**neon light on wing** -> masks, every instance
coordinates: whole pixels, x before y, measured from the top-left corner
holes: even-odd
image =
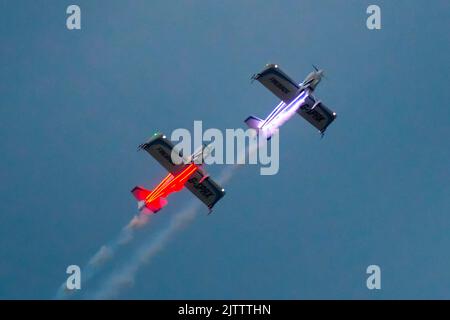
[[[195,163],[191,163],[176,176],[170,174],[163,179],[163,180],[153,191],[146,199],[146,203],[150,203],[154,201],[163,196],[166,196],[173,192],[180,190],[184,187],[184,185],[191,175],[192,176],[198,169]]]
[[[263,124],[260,129],[262,130],[263,134],[270,137],[277,129],[293,116],[298,109],[304,102],[307,95],[307,91],[302,91],[292,102],[287,105],[282,101],[267,118]]]

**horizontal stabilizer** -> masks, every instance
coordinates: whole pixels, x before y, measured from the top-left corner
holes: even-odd
[[[168,204],[168,202],[166,198],[160,197],[151,202],[146,202],[146,200],[148,196],[152,191],[144,189],[144,188],[137,186],[131,190],[132,193],[137,200],[138,202],[138,210],[145,214],[155,213],[162,209],[162,208]]]
[[[151,192],[151,191],[139,186],[135,186],[131,191],[134,196],[138,201],[142,201],[146,199],[147,197]]]
[[[244,122],[246,123],[249,128],[258,129],[259,129],[261,125],[263,122],[263,120],[254,116],[249,116]]]

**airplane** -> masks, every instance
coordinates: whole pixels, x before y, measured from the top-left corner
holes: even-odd
[[[298,84],[282,71],[277,64],[267,64],[265,68],[259,73],[252,76],[252,81],[257,80],[278,97],[282,100],[264,120],[254,116],[249,116],[245,121],[248,127],[255,129],[258,133],[269,139],[279,127],[291,118],[296,113],[297,113],[319,130],[322,136],[329,125],[333,122],[336,117],[336,113],[327,108],[321,101],[314,98],[312,94],[316,87],[324,76],[324,71],[319,69],[313,65],[314,71],[308,74],[302,83]]]
[[[181,153],[175,149],[172,143],[161,133],[156,133],[146,142],[138,146],[138,150],[144,149],[162,165],[169,173],[153,190],[148,190],[140,186],[134,187],[131,192],[138,202],[138,210],[144,214],[152,214],[157,212],[167,205],[167,197],[172,193],[181,191],[185,187],[190,191],[209,208],[211,214],[213,206],[225,195],[225,190],[212,180],[206,172],[202,168],[203,160],[209,155],[211,150],[208,146],[203,145],[190,156],[186,160]],[[172,161],[172,152],[179,156],[185,160],[178,165]]]

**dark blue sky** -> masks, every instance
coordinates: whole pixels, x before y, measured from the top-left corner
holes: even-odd
[[[82,11],[82,31],[68,31],[65,26],[67,1],[1,1],[0,92],[0,298],[52,298],[70,263],[83,266],[99,246],[113,239],[136,212],[136,204],[129,191],[137,183],[150,188],[166,174],[149,155],[135,152],[137,146],[157,130],[168,133],[177,128],[192,128],[193,120],[203,120],[204,128],[244,128],[243,120],[250,114],[265,116],[278,100],[258,83],[250,84],[249,77],[269,62],[276,62],[292,77],[300,82],[314,63],[325,70],[329,78],[320,84],[315,94],[339,115],[324,139],[300,117],[294,118],[281,129],[281,168],[276,176],[260,176],[258,166],[243,167],[225,186],[227,194],[211,216],[201,215],[190,227],[179,233],[151,262],[139,270],[133,286],[121,292],[118,298],[274,298],[293,299],[316,298],[450,298],[450,241],[449,58],[450,3],[446,1],[179,1],[76,1]],[[170,196],[169,205],[110,264],[109,271],[124,264],[145,236],[155,232],[191,201],[192,195],[186,191]],[[366,7],[377,3],[382,9],[382,30],[370,32],[366,27]],[[367,290],[365,269],[372,263],[382,267],[382,291]],[[216,166],[207,169],[217,175],[223,168]]]

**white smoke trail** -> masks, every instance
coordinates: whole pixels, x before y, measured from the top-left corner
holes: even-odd
[[[149,262],[167,243],[176,233],[189,225],[199,213],[200,203],[196,201],[191,204],[187,209],[173,216],[167,228],[163,229],[152,241],[141,246],[126,265],[121,269],[116,271],[106,279],[100,289],[89,298],[100,299],[109,299],[118,295],[122,289],[133,286],[135,275],[141,266]]]
[[[102,245],[98,251],[91,257],[85,267],[83,268],[82,281],[82,287],[97,274],[99,273],[108,261],[112,259],[119,247],[128,243],[133,239],[135,230],[140,228],[147,224],[150,219],[148,215],[139,214],[134,216],[126,226],[124,227],[116,238],[108,244]],[[76,290],[68,290],[65,281],[60,286],[54,298],[57,299],[68,299],[75,295]]]
[[[113,271],[111,275],[104,280],[99,290],[87,298],[100,299],[110,299],[115,297],[124,289],[133,285],[136,274],[140,267],[150,262],[153,257],[165,247],[165,246],[176,233],[186,227],[197,217],[201,205],[199,201],[194,201],[188,208],[173,216],[168,226],[159,233],[156,238],[152,238],[149,242],[145,242],[136,252],[128,262],[120,269]],[[235,173],[242,165],[236,164],[223,169],[218,179],[220,184],[226,183],[233,177]],[[242,163],[246,156],[249,157],[258,150],[262,143],[259,138],[258,143],[253,145],[248,149],[239,155],[237,163]]]
[[[173,218],[168,228],[162,231],[155,241],[150,243],[150,246],[143,246],[136,255],[134,263],[129,263],[129,268],[125,268],[116,277],[112,277],[111,285],[106,287],[102,292],[107,292],[108,287],[111,287],[111,292],[118,291],[129,283],[126,279],[128,278],[132,279],[142,263],[148,260],[162,248],[172,235],[187,225],[195,216],[200,206],[198,202],[193,203],[188,209],[180,213]],[[99,249],[89,260],[85,267],[83,268],[82,287],[97,274],[102,270],[106,263],[112,259],[119,247],[128,243],[133,239],[135,230],[145,226],[149,220],[149,215],[140,214],[133,217],[128,224],[124,227],[116,238],[108,244],[102,245]],[[60,286],[54,298],[57,299],[70,299],[76,294],[76,290],[68,290],[64,281]],[[223,172],[221,182],[225,182],[230,179],[236,166],[227,168]],[[136,265],[136,270],[131,266]],[[104,295],[100,292],[98,296]],[[118,286],[118,289],[113,288]]]
[[[120,291],[133,285],[135,276],[140,267],[148,263],[156,254],[162,250],[167,243],[176,233],[189,225],[198,214],[201,206],[200,202],[195,201],[185,210],[173,216],[167,228],[161,231],[156,238],[152,238],[152,240],[140,247],[130,261],[122,268],[113,272],[103,283],[98,291],[88,298],[99,299],[110,299],[116,297]],[[224,169],[219,177],[218,181],[222,184],[230,180],[240,165],[234,165]],[[255,152],[257,148],[249,150],[249,152]]]

